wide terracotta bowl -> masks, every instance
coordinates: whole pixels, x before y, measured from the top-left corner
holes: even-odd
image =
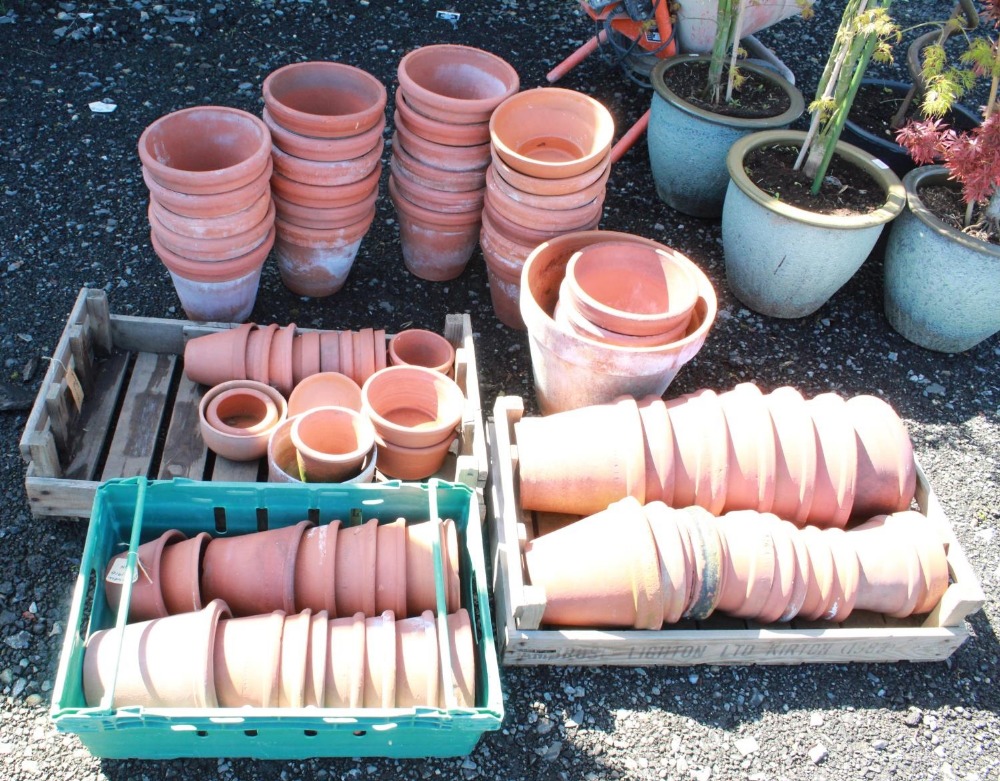
[[[275,389],[268,385],[250,380],[232,380],[213,387],[205,393],[199,405],[199,419],[202,438],[206,445],[218,455],[237,461],[247,461],[262,457],[266,452],[269,439],[272,433],[287,417],[287,405],[283,396]]]
[[[387,442],[404,447],[420,448],[434,445],[451,436],[462,419],[465,401],[461,388],[452,380],[439,372],[425,367],[401,365],[388,367],[373,374],[362,387],[363,408],[370,418],[379,436]]]

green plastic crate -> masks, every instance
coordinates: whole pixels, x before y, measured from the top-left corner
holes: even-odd
[[[503,716],[502,694],[487,593],[484,554],[475,493],[465,485],[431,480],[428,484],[306,485],[146,480],[135,478],[104,483],[97,490],[54,688],[51,715],[59,730],[76,734],[93,755],[110,758],[247,757],[270,759],[345,756],[427,757],[468,755],[484,732],[499,729]],[[350,526],[376,517],[382,523],[405,517],[409,523],[436,518],[455,520],[459,536],[461,600],[472,621],[476,654],[476,708],[335,709],[331,708],[119,708],[87,707],[81,685],[84,644],[88,633],[123,622],[128,600],[123,598],[120,616],[108,606],[102,587],[103,568],[110,557],[175,527],[189,536],[205,531],[217,537],[291,525],[307,518],[321,524],[337,518]],[[436,562],[440,604],[443,608],[441,559]],[[123,597],[130,595],[129,577]]]

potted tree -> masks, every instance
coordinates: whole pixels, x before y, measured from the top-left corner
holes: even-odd
[[[897,138],[918,163],[931,163],[940,158],[943,164],[918,167],[904,177],[907,205],[898,225],[893,227],[886,247],[884,305],[890,324],[910,341],[934,351],[957,352],[968,350],[1000,330],[1000,109],[997,96],[1000,85],[1000,50],[997,33],[1000,22],[1000,0],[985,0],[986,34],[970,39],[957,67],[945,67],[936,52],[923,59],[924,75],[936,88],[925,99],[922,107],[927,119],[906,125]],[[978,79],[987,79],[990,91],[982,111],[982,124],[971,131],[955,131],[938,118]]]
[[[790,81],[769,68],[739,60],[742,51],[739,46],[745,19],[764,0],[717,0],[716,26],[710,53],[682,55],[661,60],[652,70],[651,79],[654,90],[647,133],[647,140],[654,182],[660,199],[676,210],[697,217],[716,218],[721,214],[728,178],[725,165],[726,152],[736,139],[758,130],[786,127],[802,114],[805,105],[802,96]]]
[[[864,151],[839,140],[843,124],[870,59],[891,57],[891,44],[900,34],[888,14],[889,0],[848,0],[810,111],[812,117],[808,131],[772,130],[747,135],[733,144],[726,159],[730,180],[725,197],[722,230],[727,280],[737,298],[752,309],[773,317],[796,318],[812,314],[852,277],[870,253],[885,224],[897,216],[905,203],[902,184],[885,163]]]

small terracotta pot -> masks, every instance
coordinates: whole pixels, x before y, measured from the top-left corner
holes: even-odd
[[[286,326],[279,328],[274,334],[268,353],[268,382],[285,397],[290,394],[294,386],[293,357],[293,346],[296,335],[296,327],[293,322]]]
[[[835,393],[823,393],[808,401],[807,405],[814,424],[818,442],[815,493],[807,522],[825,528],[834,527],[843,528],[851,516],[856,491],[855,487],[857,474],[857,451],[856,436],[844,399]]]
[[[247,351],[245,359],[247,378],[268,385],[270,378],[270,354],[271,346],[280,326],[273,323],[266,326],[258,327],[249,334],[247,345]]]
[[[777,443],[773,424],[766,399],[758,387],[751,383],[740,383],[732,390],[719,395],[718,399],[725,415],[728,432],[729,454],[725,508],[729,510],[752,509],[766,514],[771,511],[776,493]]]
[[[325,683],[327,659],[329,650],[328,615],[325,610],[312,613],[310,629],[310,638],[307,652],[306,667],[305,707],[323,707],[325,698]]]
[[[422,137],[406,124],[397,111],[393,118],[395,130],[395,145],[402,148],[410,155],[425,164],[442,170],[463,173],[481,170],[484,174],[490,159],[490,143],[464,147],[459,147],[436,143]]]
[[[297,457],[297,452],[290,434],[293,418],[288,418],[274,431],[268,443],[267,455],[268,461],[268,482],[302,483]],[[365,461],[357,475],[344,481],[346,483],[366,483],[374,480],[377,463],[377,450],[373,449]]]
[[[206,240],[218,239],[245,234],[267,218],[271,205],[269,192],[264,191],[249,206],[230,214],[211,217],[189,217],[175,213],[159,202],[156,197],[151,195],[150,200],[149,212],[166,231],[191,239]]]
[[[400,617],[407,616],[406,577],[406,521],[401,518],[393,522],[379,525],[377,536],[375,609],[379,613],[389,611]]]
[[[426,186],[415,180],[409,178],[393,157],[391,163],[392,175],[395,187],[399,194],[411,201],[433,211],[445,213],[463,213],[482,208],[485,193],[483,189],[464,192],[443,191]]]
[[[723,585],[716,609],[737,617],[757,617],[765,607],[770,594],[777,567],[774,544],[768,529],[762,523],[744,522],[737,516],[728,515],[721,521],[723,533],[725,569]],[[784,609],[783,604],[779,609],[779,615]]]
[[[246,379],[246,356],[247,342],[254,324],[244,324],[235,328],[218,331],[188,340],[184,348],[184,373],[194,382],[212,386],[234,379]]]
[[[361,386],[375,371],[375,357],[374,328],[364,328],[359,331],[353,332],[352,337],[354,348],[354,379]]]
[[[376,449],[379,455],[378,468],[380,473],[387,477],[403,480],[421,480],[433,476],[442,469],[452,445],[457,438],[457,433],[453,433],[438,443],[423,447],[404,447],[388,441],[376,433]]]
[[[461,421],[465,405],[465,397],[460,387],[451,379],[432,369],[418,366],[391,366],[372,375],[362,387],[363,408],[381,437],[391,443],[406,447],[425,447],[436,444],[449,437]]]
[[[397,90],[395,98],[396,112],[409,129],[428,141],[440,144],[461,147],[482,145],[490,143],[489,121],[464,124],[436,120],[421,114],[409,106],[404,90]]]
[[[370,519],[362,524],[353,526],[342,526],[338,535],[335,571],[336,600],[338,615],[344,616],[359,612],[367,616],[375,616],[375,590],[378,519]]]
[[[160,588],[169,615],[200,610],[204,607],[201,596],[200,575],[205,551],[211,538],[207,532],[201,532],[193,537],[167,546],[163,552],[160,570]]]
[[[390,176],[388,188],[399,220],[403,258],[407,269],[417,277],[431,281],[446,281],[461,276],[476,246],[479,232],[481,212],[477,210],[462,213],[446,214],[421,207],[402,196],[396,188],[394,179]]]
[[[221,620],[217,626],[214,653],[215,686],[219,706],[227,708],[249,707],[277,707],[280,685],[282,636],[285,614],[281,610],[266,614]]]
[[[912,444],[903,422],[886,402],[872,395],[860,395],[847,400],[847,407],[857,439],[857,468],[855,486],[856,495],[851,514],[858,518],[868,518],[881,513],[907,510],[915,492],[916,474]]]
[[[818,443],[814,425],[804,398],[796,389],[787,386],[775,389],[765,398],[776,438],[776,456],[775,489],[771,512],[800,526],[804,524],[810,513],[814,494]]]
[[[407,615],[418,615],[427,610],[437,613],[437,593],[435,579],[435,559],[433,547],[435,535],[437,536],[441,552],[444,581],[444,598],[445,612],[452,613],[460,608],[460,587],[458,541],[457,531],[453,520],[446,519],[439,522],[410,523],[406,527],[406,587]]]
[[[287,201],[311,208],[326,209],[347,207],[369,197],[373,191],[377,191],[382,168],[379,162],[370,174],[361,179],[343,184],[331,185],[318,185],[299,182],[282,175],[276,171],[272,174],[271,185],[274,195]]]
[[[312,611],[306,610],[293,615],[287,615],[284,619],[281,638],[281,649],[278,697],[278,707],[304,708],[305,702],[306,681],[312,624]]]
[[[455,359],[455,349],[449,341],[438,333],[423,329],[405,329],[392,336],[388,343],[388,356],[392,365],[413,365],[427,367],[451,377]]]
[[[609,242],[589,246],[574,254],[567,265],[565,281],[575,307],[594,324],[618,333],[634,336],[669,336],[677,339],[685,333],[698,297],[697,284],[688,271],[689,263],[675,261],[676,251],[624,243]]]
[[[320,138],[300,134],[285,128],[275,121],[265,105],[262,114],[262,119],[270,131],[273,147],[301,159],[325,162],[352,160],[363,156],[377,146],[382,139],[386,122],[384,114],[369,129],[355,135],[333,138]]]
[[[161,565],[165,549],[170,546],[186,539],[185,535],[177,530],[168,530],[155,539],[140,545],[137,550],[136,574],[133,582],[128,611],[128,621],[132,622],[149,620],[170,614],[161,589]],[[122,552],[111,558],[105,570],[104,581],[104,593],[111,608],[116,612],[119,607],[125,575],[128,552]]]
[[[366,658],[363,703],[364,708],[395,708],[396,694],[396,640],[395,617],[392,611],[388,610],[377,616],[366,618],[365,623],[366,636],[365,641]]]
[[[359,612],[352,616],[332,619],[328,623],[328,648],[325,680],[324,705],[329,708],[358,708],[362,706],[366,665],[366,627],[364,614]]]
[[[294,417],[290,435],[296,450],[301,474],[306,482],[341,482],[357,474],[375,444],[375,431],[369,420],[360,412],[342,407],[316,407]]]
[[[401,59],[397,72],[400,88],[404,92],[411,107],[425,116],[444,122],[473,123],[488,121],[493,111],[503,100],[517,92],[520,85],[518,76],[513,67],[496,55],[476,48],[451,44],[440,44],[421,47],[410,52]]]
[[[263,197],[270,193],[270,178],[274,169],[269,154],[264,169],[248,183],[234,190],[213,194],[191,194],[170,189],[158,183],[146,167],[142,166],[143,179],[150,193],[150,198],[155,200],[157,204],[177,215],[188,218],[205,219],[219,218],[246,210]]]
[[[424,706],[440,708],[439,695],[440,664],[438,656],[438,640],[435,617],[432,611],[426,610],[418,616],[397,620],[395,624],[396,648],[396,706],[403,708]]]
[[[314,524],[307,520],[292,526],[230,537],[217,537],[209,543],[205,552],[202,575],[202,591],[204,600],[224,599],[235,616],[254,615],[280,609],[291,615],[295,609],[295,568],[299,546],[305,530]],[[254,562],[252,567],[247,566],[246,562]]]
[[[215,194],[233,191],[254,181],[264,169],[271,150],[270,133],[261,120],[241,110],[219,106],[197,106],[162,116],[145,129],[138,142],[139,156],[151,177],[165,188],[189,194]]]
[[[400,170],[400,174],[404,175],[412,181],[440,191],[464,192],[482,190],[486,185],[486,170],[482,168],[465,171],[450,171],[432,165],[410,154],[402,145],[394,134],[392,138],[392,159]]]
[[[276,220],[278,235],[276,243],[276,254],[282,282],[293,292],[299,295],[314,297],[323,297],[332,295],[342,289],[352,268],[361,244],[371,225],[375,215],[374,207],[364,218],[354,224],[331,230],[324,230],[305,228],[280,220]]]
[[[562,178],[553,178],[545,179],[521,172],[512,167],[500,156],[495,148],[491,146],[491,164],[496,176],[520,192],[546,197],[567,196],[582,193],[599,182],[606,182],[610,174],[610,151],[591,168],[579,174]]]
[[[322,230],[334,230],[355,224],[373,211],[378,197],[378,188],[374,188],[371,193],[359,201],[342,206],[326,208],[317,208],[306,206],[274,196],[276,217],[286,223],[301,227]]]
[[[323,331],[320,335],[320,372],[336,372],[347,375],[341,371],[340,350],[340,332],[336,331]]]
[[[681,618],[692,592],[694,562],[689,559],[687,553],[690,543],[685,527],[677,522],[676,515],[679,511],[670,508],[662,502],[655,501],[644,506],[643,510],[653,535],[660,564],[660,575],[663,588],[663,606],[662,623],[667,624],[677,623]]]
[[[366,179],[380,164],[384,143],[380,140],[375,146],[359,157],[345,160],[327,161],[319,161],[300,158],[276,148],[272,149],[272,158],[275,172],[290,180],[313,186],[331,186],[346,185]]]
[[[341,521],[333,520],[327,524],[307,529],[304,534],[297,555],[295,582],[295,608],[300,611],[310,609],[317,613],[323,611],[332,616],[337,616],[335,581],[336,551]]]
[[[672,506],[673,500],[675,474],[674,451],[674,436],[671,425],[669,413],[661,397],[649,396],[637,402],[643,432],[645,472],[645,503],[663,502]]]
[[[311,374],[298,383],[288,399],[289,417],[295,416],[317,407],[342,407],[361,412],[362,406],[361,389],[352,379],[338,372],[326,372]]]
[[[268,441],[272,433],[287,415],[287,405],[282,394],[270,386],[250,380],[232,380],[215,386],[205,393],[199,404],[199,419],[201,436],[206,445],[217,454],[235,461],[248,461],[261,458],[266,452]]]
[[[233,259],[250,253],[262,244],[267,238],[273,226],[275,212],[273,204],[269,203],[264,218],[241,233],[234,233],[212,238],[193,238],[170,230],[162,223],[151,206],[146,212],[153,232],[162,246],[182,257],[195,261],[215,262]]]
[[[347,64],[319,61],[289,64],[270,73],[265,80],[262,89],[265,106],[276,123],[293,132],[317,138],[340,138],[358,135],[376,125],[383,116],[388,94],[383,85],[373,75]]]
[[[547,179],[571,177],[589,171],[607,154],[614,136],[614,123],[610,112],[599,102],[584,94],[560,88],[543,87],[525,91],[507,98],[494,112],[490,120],[491,142],[498,155],[516,170],[529,175]]]
[[[604,165],[602,175],[594,182],[579,189],[560,194],[538,194],[532,191],[521,190],[509,182],[497,172],[498,164],[492,163],[487,170],[485,178],[486,187],[509,199],[517,202],[528,208],[559,211],[579,208],[599,198],[606,190],[606,184],[610,174],[610,165]],[[555,180],[539,180],[534,180],[549,183]]]
[[[229,612],[224,602],[214,599],[200,611],[175,615],[127,625],[121,631],[114,629],[100,630],[88,636],[84,652],[82,676],[84,696],[88,706],[97,706],[113,684],[112,708],[135,706],[150,707],[213,708],[218,706],[214,676],[214,647],[217,625]]]

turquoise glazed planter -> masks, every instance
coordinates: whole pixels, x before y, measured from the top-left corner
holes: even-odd
[[[903,179],[908,205],[892,227],[885,252],[884,310],[892,327],[911,342],[931,350],[954,353],[968,350],[1000,331],[1000,247],[967,235],[943,223],[926,208],[918,194],[921,187],[947,184],[948,170],[942,166],[926,166],[912,170]]]
[[[684,55],[660,61],[653,69],[651,79],[654,89],[647,138],[651,168],[657,192],[663,202],[682,213],[701,218],[718,218],[721,214],[729,178],[726,168],[726,156],[732,144],[741,137],[756,131],[786,127],[803,113],[804,103],[801,93],[789,82],[769,69],[748,63],[741,64],[739,68],[778,86],[787,93],[791,104],[786,111],[773,117],[761,118],[729,117],[707,111],[679,97],[668,85],[668,72],[675,68],[708,62],[709,57],[697,55]]]

